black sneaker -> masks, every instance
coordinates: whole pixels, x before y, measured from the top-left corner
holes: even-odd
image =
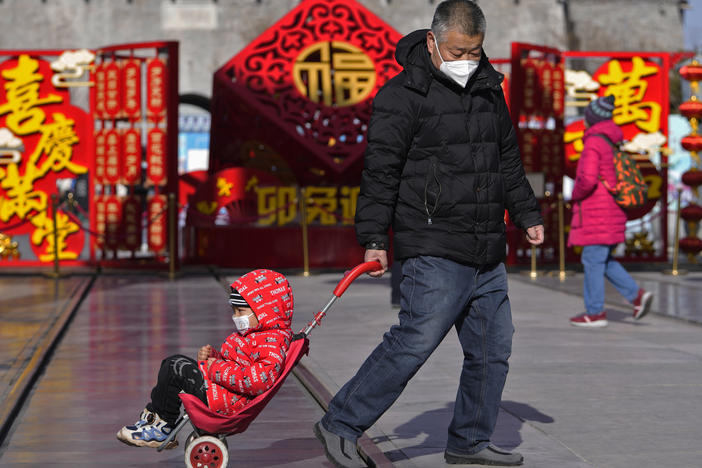
[[[493,445],[490,445],[476,453],[469,455],[459,454],[451,452],[447,449],[444,455],[447,464],[475,464],[495,466],[517,466],[522,465],[524,460],[522,455],[515,452],[511,453],[499,449]]]
[[[316,436],[324,446],[326,456],[333,465],[339,468],[365,468],[366,464],[361,459],[357,452],[356,444],[348,440],[325,429],[320,421],[314,425],[314,432]]]

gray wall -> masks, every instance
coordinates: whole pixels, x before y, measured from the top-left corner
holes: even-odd
[[[0,49],[62,49],[93,48],[120,43],[157,40],[180,40],[180,93],[196,92],[210,96],[213,72],[297,4],[298,0],[178,0],[176,4],[201,4],[216,11],[216,29],[164,29],[162,12],[174,4],[168,0],[0,0]],[[490,58],[508,58],[512,41],[528,42],[562,49],[575,48],[586,50],[661,50],[677,51],[682,48],[682,24],[676,0],[481,0],[480,4],[486,14],[488,26],[485,48]],[[359,0],[362,4],[403,34],[429,25],[436,3],[429,0]]]

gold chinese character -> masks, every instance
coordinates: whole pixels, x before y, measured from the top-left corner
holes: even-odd
[[[307,220],[310,224],[318,218],[322,225],[333,225],[337,224],[337,219],[334,213],[337,209],[337,187],[309,187],[306,189],[307,201]]]
[[[350,106],[362,101],[369,95],[375,86],[376,78],[376,73],[374,65],[370,58],[360,49],[348,43],[336,41],[326,42],[317,43],[303,50],[297,58],[293,68],[293,80],[299,92],[315,103],[323,102],[327,106]]]
[[[614,60],[609,62],[607,73],[599,75],[598,80],[601,84],[607,86],[604,95],[614,95],[616,105],[613,115],[613,121],[618,125],[633,123],[640,129],[646,132],[651,133],[660,130],[661,105],[654,101],[643,101],[649,83],[643,78],[659,73],[659,67],[646,65],[642,57],[632,57],[632,70],[624,73],[620,61]]]

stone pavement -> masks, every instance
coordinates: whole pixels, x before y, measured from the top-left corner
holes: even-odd
[[[518,273],[510,274],[510,294],[516,331],[511,365],[494,443],[524,453],[527,467],[702,467],[702,448],[698,442],[702,407],[702,355],[700,295],[700,272],[673,279],[652,271],[633,273],[643,286],[656,292],[655,312],[640,322],[632,321],[628,306],[608,289],[609,328],[589,331],[570,326],[567,318],[583,310],[579,274],[563,282],[547,277],[534,281]],[[0,446],[0,467],[57,466],[183,466],[183,447],[162,453],[124,446],[113,437],[121,425],[133,422],[146,401],[161,359],[176,352],[193,356],[200,344],[219,342],[231,329],[224,286],[236,276],[185,275],[172,282],[156,275],[99,275],[72,318],[65,316],[70,298],[77,301],[90,278],[74,277],[58,280],[3,276],[0,280],[0,379],[1,410],[6,411],[8,390],[20,367],[25,373],[44,356],[49,359]],[[245,433],[228,438],[232,466],[330,466],[312,432],[312,425],[323,412],[308,390],[323,402],[351,376],[398,315],[390,306],[389,278],[356,280],[310,337],[310,351],[274,399]],[[363,448],[379,466],[418,467],[445,466],[442,456],[461,364],[461,351],[454,333],[450,333],[396,402],[368,432]],[[295,330],[300,329],[328,299],[341,274],[326,273],[308,277],[289,275],[295,295]],[[46,340],[62,320],[69,325],[53,351],[50,344],[32,345],[40,334]],[[54,283],[58,292],[41,297]],[[31,359],[21,356],[34,349]],[[183,442],[188,430],[178,437]]]

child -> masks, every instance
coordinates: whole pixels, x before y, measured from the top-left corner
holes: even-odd
[[[237,331],[228,336],[218,351],[208,344],[198,350],[197,361],[182,355],[175,355],[165,359],[161,365],[157,382],[151,393],[151,399],[135,424],[123,427],[117,434],[117,438],[128,445],[158,447],[173,429],[180,414],[180,400],[178,395],[181,391],[194,395],[209,406],[211,410],[227,415],[233,414],[245,406],[249,400],[269,389],[277,379],[283,367],[286,353],[292,337],[291,324],[293,309],[292,291],[286,278],[279,273],[269,270],[260,269],[249,272],[232,283],[229,301],[233,311],[232,317]],[[165,448],[173,448],[178,445],[175,439]]]

